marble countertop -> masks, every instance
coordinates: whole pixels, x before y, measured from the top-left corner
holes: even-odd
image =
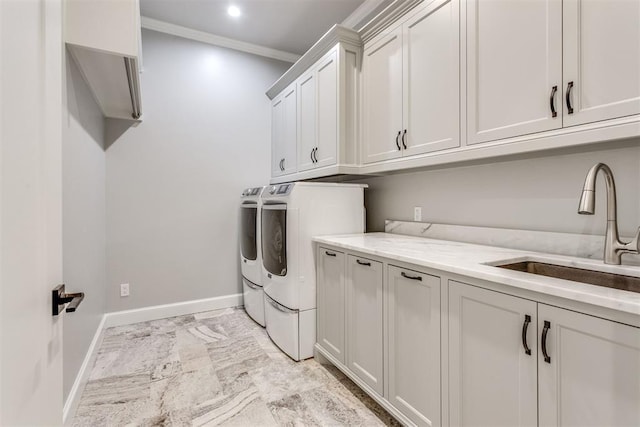
[[[527,259],[531,259],[542,262],[640,277],[640,266],[616,266],[606,265],[600,260],[572,257],[450,241],[385,233],[360,234],[325,236],[317,236],[312,239],[318,243],[392,259],[416,265],[484,280],[604,307],[633,314],[640,315],[640,293],[625,291],[493,267],[492,265],[502,261],[517,262]]]

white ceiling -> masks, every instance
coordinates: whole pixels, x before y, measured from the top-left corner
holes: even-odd
[[[147,17],[194,29],[283,51],[301,55],[309,48],[329,29],[336,23],[340,23],[366,0],[140,0],[141,14]],[[236,5],[243,11],[239,18],[231,18],[227,13],[227,7],[232,4]]]

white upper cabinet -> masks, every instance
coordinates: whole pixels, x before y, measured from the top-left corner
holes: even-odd
[[[298,79],[299,112],[298,119],[298,124],[300,132],[298,143],[298,170],[302,171],[335,164],[337,160],[338,128],[338,87],[337,48],[334,48],[328,55],[317,63],[309,72]]]
[[[399,139],[401,135],[402,123],[402,27],[398,25],[396,29],[380,38],[365,48],[363,63],[363,138],[362,142],[363,152],[362,163],[368,163],[400,157],[402,153]]]
[[[544,346],[538,356],[539,386],[539,426],[640,426],[640,329],[630,326],[546,305],[538,304],[538,326]]]
[[[267,95],[275,102],[293,87],[296,92],[297,103],[289,105],[297,109],[295,113],[297,132],[294,140],[293,134],[285,132],[288,136],[286,144],[288,156],[279,147],[280,141],[272,138],[272,152],[281,153],[272,172],[272,183],[312,178],[347,173],[353,173],[353,169],[358,167],[358,93],[359,72],[361,57],[361,44],[360,37],[355,31],[336,25],[327,33],[267,91]],[[278,134],[278,131],[272,131],[272,137]],[[279,162],[284,158],[284,168]],[[289,155],[294,155],[290,162]]]
[[[433,2],[426,8],[413,15],[403,26],[403,123],[403,134],[401,139],[405,156],[441,150],[460,146],[460,135],[459,56],[460,52],[459,33],[459,0],[448,0]]]
[[[317,144],[317,81],[315,69],[312,71],[301,77],[297,83],[298,99],[298,125],[299,129],[298,152],[298,168],[301,172],[315,167],[315,160],[314,155]]]
[[[296,171],[296,153],[297,131],[297,108],[296,85],[293,84],[283,91],[282,95],[274,99],[272,106],[272,176],[278,176],[292,173]]]
[[[544,131],[562,127],[562,2],[558,0],[467,0],[467,144],[473,144]]]
[[[421,7],[389,32],[384,33],[373,40],[365,49],[363,67],[363,163],[370,163],[460,146],[459,113],[459,0],[438,0]]]
[[[640,114],[640,2],[633,0],[563,0],[563,85],[565,93],[564,127],[637,114]]]
[[[139,4],[138,0],[65,0],[65,41],[72,55],[103,113],[107,117],[126,119],[139,119],[141,112],[140,73],[141,63],[141,33]]]

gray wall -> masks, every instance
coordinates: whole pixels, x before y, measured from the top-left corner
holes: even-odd
[[[63,383],[64,397],[67,397],[106,307],[106,203],[104,133],[104,121],[101,113],[73,60],[67,54],[66,67],[66,109],[63,120],[63,276],[68,292],[83,291],[87,295],[76,313],[64,315],[63,359],[64,368]]]
[[[368,231],[383,231],[385,219],[413,220],[413,206],[422,206],[423,221],[439,223],[592,234],[604,234],[606,219],[606,196],[603,178],[597,178],[596,214],[592,216],[578,215],[577,208],[585,176],[589,168],[597,162],[607,163],[613,170],[617,185],[619,226],[622,234],[633,235],[640,223],[640,138],[630,143],[614,144],[617,148],[596,151],[558,155],[552,154],[525,159],[501,161],[493,163],[401,174],[362,180],[371,186],[366,193]]]
[[[240,293],[237,230],[237,207],[242,189],[251,186],[266,185],[270,176],[270,103],[264,92],[291,65],[259,57],[146,30],[143,34],[144,71],[142,77],[143,105],[143,122],[138,126],[128,127],[117,121],[107,121],[107,266],[108,276],[107,303],[108,311],[113,311]],[[131,296],[122,298],[118,295],[120,283],[129,283]]]

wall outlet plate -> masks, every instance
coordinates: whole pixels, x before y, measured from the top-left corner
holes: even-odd
[[[414,207],[414,221],[418,222],[422,221],[422,208],[420,207]]]
[[[123,297],[128,297],[130,294],[130,287],[128,283],[124,284],[121,284],[120,287],[120,296]]]

